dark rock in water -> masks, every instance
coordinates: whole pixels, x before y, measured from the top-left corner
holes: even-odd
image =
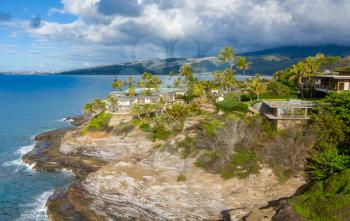
[[[74,209],[69,203],[67,196],[68,188],[66,189],[60,189],[56,190],[54,194],[50,196],[46,205],[48,209],[48,216],[50,220],[58,220],[73,221],[77,220],[82,221],[86,221],[90,219],[88,219]]]
[[[78,116],[69,116],[65,118],[65,121],[69,121],[72,125],[77,127],[82,125],[90,120],[90,118],[85,115],[80,115]]]
[[[86,156],[79,154],[75,154],[65,155],[60,152],[60,147],[61,141],[67,132],[74,131],[76,128],[67,128],[65,129],[60,129],[43,133],[36,136],[34,139],[36,142],[35,146],[32,151],[23,156],[23,162],[30,164],[35,164],[34,169],[41,171],[55,171],[65,169],[71,170],[80,178],[84,177],[91,172],[95,171],[102,166],[105,165],[105,162],[92,157]]]

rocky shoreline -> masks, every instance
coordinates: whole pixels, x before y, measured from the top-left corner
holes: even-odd
[[[36,144],[34,149],[23,157],[24,162],[35,165],[34,169],[41,171],[71,170],[75,173],[77,180],[66,189],[56,190],[47,203],[49,219],[54,221],[63,220],[93,220],[236,220],[296,220],[292,210],[287,205],[286,201],[266,207],[270,201],[293,195],[298,188],[304,184],[303,180],[295,176],[283,184],[279,184],[271,169],[266,167],[262,168],[259,175],[255,175],[243,180],[236,179],[224,180],[217,175],[206,172],[199,168],[193,166],[193,159],[184,159],[155,148],[156,144],[148,140],[143,132],[136,129],[128,135],[116,133],[112,131],[108,133],[96,133],[81,137],[80,130],[81,124],[77,124],[76,128],[61,129],[43,133],[35,137]],[[180,183],[176,180],[179,174],[186,174],[186,181]]]

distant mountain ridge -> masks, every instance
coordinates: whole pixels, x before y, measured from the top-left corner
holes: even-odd
[[[111,65],[89,68],[68,71],[57,73],[64,75],[134,75],[141,74],[144,72],[149,72],[155,74],[177,74],[182,64],[190,64],[196,73],[205,72],[211,72],[225,69],[228,64],[222,64],[215,55],[210,57],[188,58],[151,59],[143,61],[131,62],[123,64]],[[332,56],[343,56],[350,55],[350,47],[333,45],[328,45],[324,46],[287,46],[253,52],[243,53],[237,56],[247,56],[252,63],[250,70],[246,73],[250,74],[261,73],[269,76],[278,70],[284,69],[301,60],[309,56],[313,56],[320,52]]]

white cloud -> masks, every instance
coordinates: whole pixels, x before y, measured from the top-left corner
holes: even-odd
[[[62,8],[50,10],[49,14],[61,13],[74,15],[77,19],[70,23],[65,23],[42,21],[40,26],[31,27],[29,21],[22,21],[20,27],[39,39],[46,39],[58,44],[63,41],[92,51],[101,57],[101,53],[116,53],[107,55],[116,59],[135,58],[151,56],[171,56],[181,54],[187,55],[206,54],[215,51],[225,44],[229,44],[239,49],[252,49],[297,44],[301,45],[338,44],[350,45],[350,30],[347,23],[350,19],[350,0],[214,0],[93,0],[61,0]],[[182,42],[192,42],[189,49],[185,46],[181,46]],[[150,38],[158,40],[140,44]],[[139,53],[144,49],[148,53]],[[105,50],[109,47],[115,50]],[[13,22],[19,24],[18,20]]]
[[[79,16],[79,19],[69,24],[50,23],[45,22],[41,28],[29,30],[34,34],[41,35],[48,37],[70,38],[89,41],[102,44],[123,44],[130,41],[134,43],[139,41],[142,37],[152,35],[165,41],[171,41],[189,38],[193,39],[210,47],[221,41],[236,43],[238,47],[270,46],[276,44],[304,44],[337,43],[350,44],[350,39],[345,37],[350,35],[350,30],[347,26],[347,22],[350,18],[350,2],[345,0],[334,1],[330,0],[311,0],[307,1],[299,0],[196,0],[189,1],[181,0],[176,1],[148,0],[129,1],[130,7],[124,1],[121,7],[112,7],[113,0],[62,0],[64,12]],[[111,6],[110,10],[106,16],[98,10],[102,2]],[[127,16],[127,10],[136,10],[135,6],[141,13],[137,16]],[[121,4],[120,0],[114,0],[116,5]],[[121,9],[126,10],[121,13]]]

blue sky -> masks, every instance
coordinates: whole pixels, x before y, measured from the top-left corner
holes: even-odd
[[[239,51],[247,51],[286,45],[318,45],[327,44],[350,45],[350,30],[347,25],[350,18],[350,0],[344,0],[225,0],[70,0],[0,0],[0,71],[17,70],[63,70],[154,58],[179,57],[191,57],[201,55],[211,55],[217,53],[219,49],[225,45],[231,45]]]

